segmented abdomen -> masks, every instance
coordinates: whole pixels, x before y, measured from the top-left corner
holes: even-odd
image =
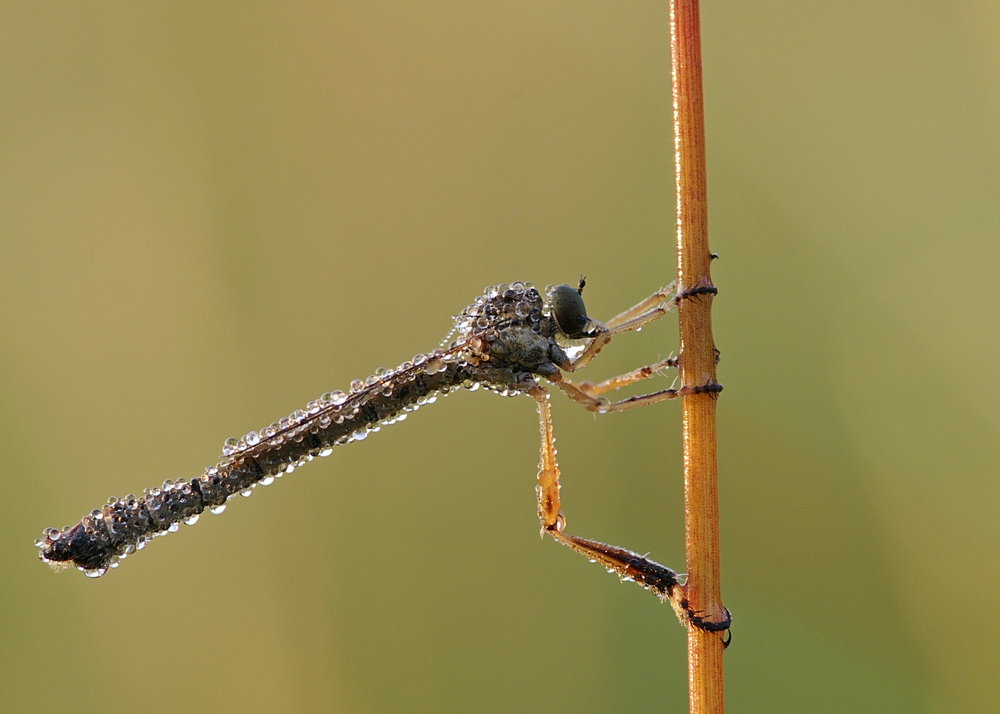
[[[438,350],[426,356],[421,355],[391,371],[381,370],[364,382],[354,381],[350,393],[332,392],[266,428],[226,442],[221,461],[191,481],[165,482],[161,488],[146,489],[143,496],[112,499],[102,509],[94,510],[73,527],[60,531],[51,527],[36,541],[41,559],[56,566],[72,564],[93,578],[102,575],[121,559],[143,547],[150,538],[177,530],[180,523],[193,524],[206,508],[217,513],[224,510],[226,502],[236,494],[249,495],[251,487],[269,482],[318,456],[327,456],[334,446],[362,438],[379,427],[406,418],[406,414],[465,383],[471,387],[469,368],[459,357],[462,345],[454,345],[447,351]]]

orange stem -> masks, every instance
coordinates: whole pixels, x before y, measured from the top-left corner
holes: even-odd
[[[706,167],[698,0],[671,0],[671,48],[675,151],[678,259],[678,292],[711,286],[710,270],[711,254],[708,247]],[[682,396],[687,579],[687,596],[692,609],[716,622],[726,616],[721,602],[716,447],[716,394],[704,393]],[[688,386],[698,386],[716,382],[716,353],[711,330],[712,295],[703,293],[679,301],[681,384]],[[720,714],[724,711],[722,662],[723,650],[722,634],[689,626],[688,645],[689,701],[691,714]]]

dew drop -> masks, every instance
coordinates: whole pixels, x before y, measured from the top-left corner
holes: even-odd
[[[196,524],[199,519],[199,514],[196,514],[183,520],[183,524],[190,526]]]
[[[213,514],[217,515],[223,513],[226,509],[226,504],[225,503],[213,506],[210,506],[208,510]]]
[[[235,437],[230,437],[225,440],[222,451],[223,455],[228,457],[229,456],[236,452],[236,448],[239,440]]]
[[[333,405],[338,406],[346,402],[348,397],[344,392],[338,390],[336,391],[330,392],[324,395],[324,399],[331,402]]]
[[[331,447],[326,447],[318,452],[318,456],[323,457],[329,456],[333,452],[333,448]]]
[[[352,434],[352,438],[355,440],[360,441],[365,439],[367,435],[367,431],[363,429],[357,431]]]
[[[87,569],[83,570],[84,574],[89,578],[96,578],[100,577],[107,572],[107,567],[102,568],[92,569]]]
[[[243,497],[249,497],[252,493],[252,489],[248,488],[246,489],[242,490],[238,493]]]
[[[169,532],[173,533],[178,531],[179,529],[179,525],[177,522],[173,522],[167,529]]]
[[[258,483],[262,486],[267,486],[272,484],[274,480],[274,476],[265,476],[264,478],[260,479]]]
[[[260,441],[259,435],[256,431],[252,431],[245,435],[244,440],[248,446],[253,446],[257,445]]]

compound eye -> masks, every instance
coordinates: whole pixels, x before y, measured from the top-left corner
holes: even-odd
[[[588,323],[585,306],[582,297],[577,289],[567,285],[560,285],[551,289],[549,293],[552,309],[552,313],[560,330],[570,338],[577,338],[583,334]]]

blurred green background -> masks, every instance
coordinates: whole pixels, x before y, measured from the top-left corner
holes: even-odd
[[[504,281],[571,282],[585,272],[589,312],[607,318],[673,278],[674,256],[667,2],[3,3],[0,18],[0,449],[4,455],[0,509],[0,682],[3,711],[152,712],[685,711],[685,635],[669,608],[538,536],[533,487],[539,449],[532,400],[462,393],[308,467],[151,546],[99,581],[43,567],[31,544],[44,527],[72,523],[108,498],[197,473],[216,459],[224,438],[261,427],[321,394],[438,345],[455,315],[488,284]],[[713,313],[725,392],[719,403],[724,597],[735,616],[734,644],[725,657],[730,712],[996,712],[1000,706],[997,436],[1000,176],[1000,4],[977,2],[707,3],[702,7],[714,282],[721,288]],[[570,532],[633,548],[683,570],[680,422],[676,403],[598,419],[557,396],[553,404]],[[674,318],[608,346],[585,376],[599,379],[667,355],[677,346]]]

